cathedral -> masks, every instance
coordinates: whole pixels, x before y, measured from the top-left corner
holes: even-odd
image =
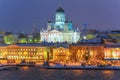
[[[65,13],[63,9],[60,7],[56,10],[55,17],[55,22],[48,21],[47,28],[47,30],[43,30],[43,28],[40,32],[41,39],[40,37],[41,42],[45,41],[46,42],[61,42],[76,43],[78,40],[79,42],[80,36],[80,30],[79,29],[75,29],[73,26],[72,21],[66,21],[65,17]]]

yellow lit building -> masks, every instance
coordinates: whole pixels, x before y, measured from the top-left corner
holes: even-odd
[[[120,46],[118,45],[111,46],[113,45],[109,46],[105,46],[105,50],[104,55],[105,53],[105,59],[107,59],[110,60],[108,59],[113,60],[120,59]]]
[[[64,62],[68,61],[69,59],[70,61],[70,56],[69,49],[67,48],[60,47],[58,48],[53,49],[53,61]]]
[[[7,61],[11,60],[15,61],[17,63],[18,61],[18,63],[22,61],[23,60],[25,60],[27,62],[34,61],[32,62],[43,61],[47,59],[47,47],[38,45],[29,45],[31,44],[27,45],[29,44],[22,45],[24,44],[20,44],[18,45],[12,45],[0,46],[0,59],[3,60],[9,60]]]
[[[95,44],[73,44],[75,45],[70,45],[69,48],[71,54],[70,59],[73,61],[78,62],[88,60],[95,59],[99,60],[103,60],[104,58],[104,46],[103,45]]]
[[[68,46],[70,47],[66,48],[62,47],[55,48],[55,46],[54,45],[50,46],[44,46],[40,44],[19,44],[11,45],[7,45],[3,44],[5,45],[0,44],[0,62],[7,61],[5,62],[10,61],[12,61],[16,63],[20,63],[23,59],[24,60],[27,62],[42,62],[48,60],[54,62],[75,62],[88,61],[89,64],[89,61],[95,62],[95,61],[97,62],[98,60],[98,62],[102,60],[103,61],[107,59],[120,59],[120,45],[113,45],[97,44],[72,44]]]

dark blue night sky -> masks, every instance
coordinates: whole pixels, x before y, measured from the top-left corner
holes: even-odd
[[[113,29],[115,30],[119,29],[120,31],[120,0],[0,0],[0,30],[6,31],[19,32],[32,32],[33,30],[33,23],[35,23],[37,28],[37,29],[41,29],[41,27],[42,27],[46,28],[48,20],[54,21],[55,15],[55,13],[56,9],[61,5],[63,9],[64,8],[66,15],[66,19],[68,20],[72,20],[75,27],[80,27],[82,30],[82,24],[86,23],[91,25],[88,28],[104,30],[109,30]]]

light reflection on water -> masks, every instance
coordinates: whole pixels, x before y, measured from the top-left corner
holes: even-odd
[[[103,71],[102,71],[104,75],[107,74],[113,75],[115,73],[111,70],[105,70]]]
[[[22,67],[18,70],[4,70],[0,71],[0,80],[120,80],[120,76],[119,78],[120,75],[119,70],[58,70],[48,69],[50,70],[36,68],[32,67],[31,68],[27,67]]]
[[[19,69],[25,70],[29,70],[29,67],[28,66],[24,66]]]
[[[102,70],[103,76],[103,77],[107,79],[108,80],[112,80],[112,78],[115,74],[114,71],[110,70],[104,70],[103,72]]]
[[[75,75],[80,75],[84,72],[81,70],[73,70],[73,73],[75,73]]]

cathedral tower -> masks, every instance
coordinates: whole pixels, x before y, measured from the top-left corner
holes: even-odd
[[[56,11],[55,19],[56,25],[60,25],[64,24],[65,20],[65,16],[64,11],[60,6]]]

